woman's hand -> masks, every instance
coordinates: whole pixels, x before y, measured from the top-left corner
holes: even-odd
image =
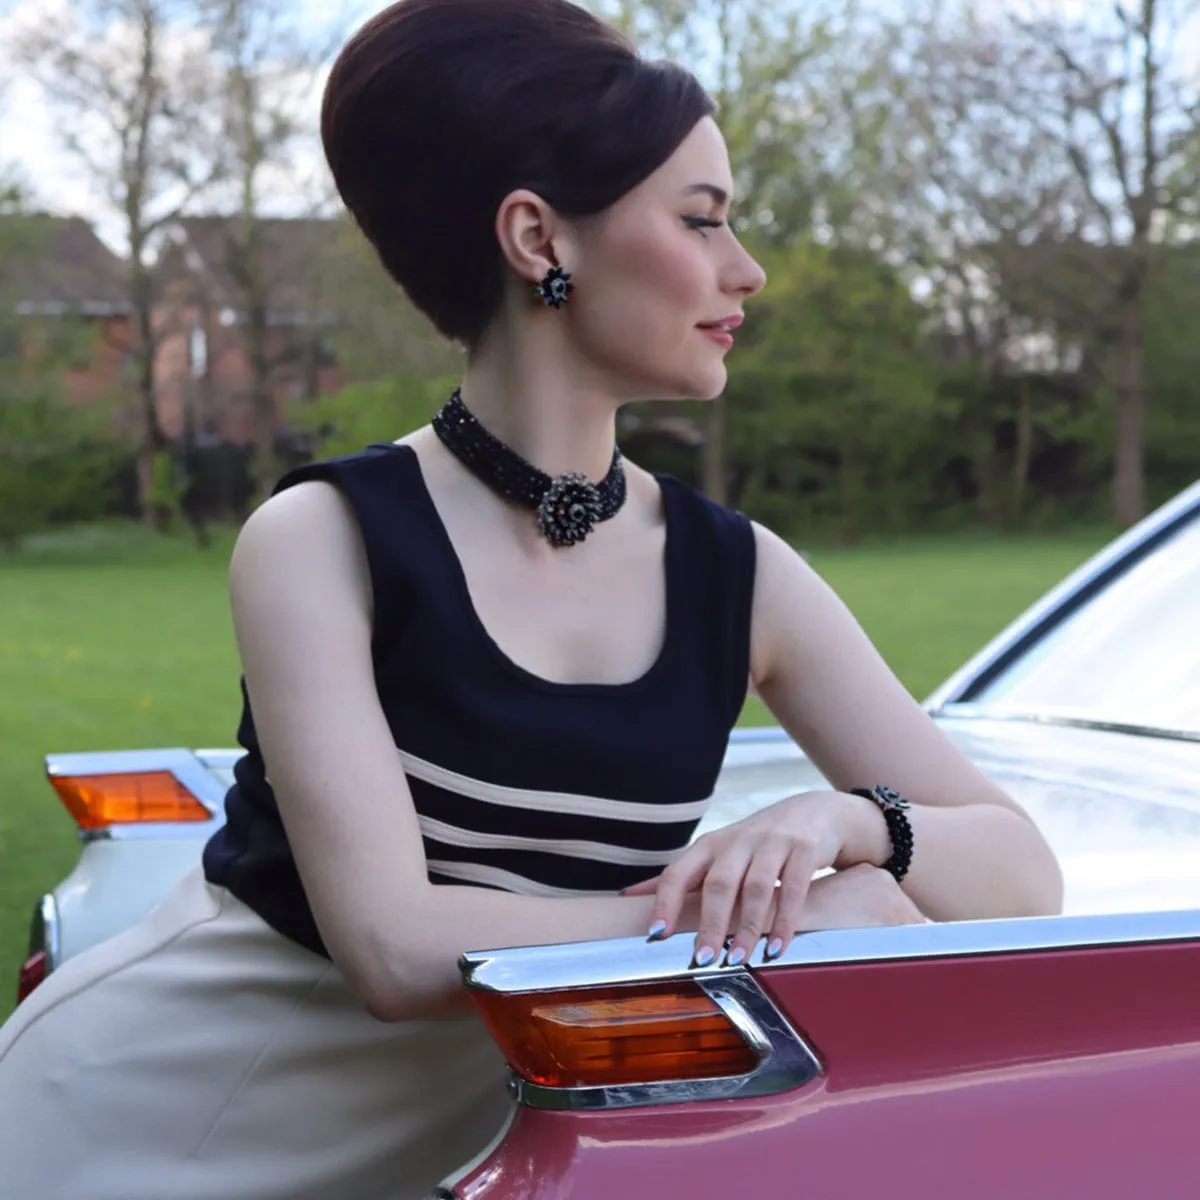
[[[802,919],[801,931],[842,928],[857,928],[928,923],[928,918],[924,916],[890,873],[878,867],[861,864],[821,877],[813,882]]]
[[[649,937],[667,937],[676,930],[688,895],[699,892],[700,913],[695,953],[695,965],[705,967],[715,960],[732,928],[734,932],[727,962],[733,966],[741,962],[765,932],[768,936],[767,958],[779,956],[797,930],[816,927],[805,923],[805,907],[816,871],[831,867],[846,868],[861,863],[880,865],[890,854],[890,840],[882,814],[870,800],[844,793],[824,791],[804,793],[770,806],[737,823],[702,836],[659,876],[626,889],[626,895],[656,895]]]

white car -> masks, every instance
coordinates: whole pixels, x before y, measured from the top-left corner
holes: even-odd
[[[933,694],[925,706],[946,733],[1037,820],[1064,864],[1068,914],[1200,909],[1200,481],[1099,553],[1005,630]],[[50,780],[81,828],[82,851],[73,872],[35,905],[29,957],[20,969],[20,995],[25,995],[61,963],[140,919],[199,858],[204,843],[223,820],[223,802],[240,750],[162,750],[50,755],[46,761]],[[698,832],[729,822],[794,792],[828,786],[782,730],[738,729],[732,735],[714,804]]]

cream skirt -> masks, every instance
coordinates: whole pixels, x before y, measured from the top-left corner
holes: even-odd
[[[12,1200],[416,1200],[487,1145],[509,1116],[502,1060],[475,1016],[387,1024],[365,1013],[333,964],[287,941],[224,889],[209,886],[197,867],[141,924],[63,965],[0,1027],[0,1194]]]

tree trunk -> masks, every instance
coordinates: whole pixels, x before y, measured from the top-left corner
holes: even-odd
[[[1113,492],[1114,517],[1120,527],[1129,527],[1145,516],[1144,449],[1144,430],[1146,410],[1142,316],[1142,288],[1140,282],[1130,287],[1130,294],[1123,299],[1118,350],[1119,357],[1116,405]]]
[[[727,439],[726,434],[727,413],[725,396],[723,394],[710,402],[705,421],[706,431],[704,447],[702,482],[703,490],[710,499],[719,504],[728,504],[727,456],[726,449]]]
[[[1016,432],[1009,514],[1011,523],[1018,520],[1024,503],[1032,460],[1033,438],[1033,411],[1032,394],[1028,378],[1022,375],[1018,384],[1018,404],[1016,416]]]
[[[977,502],[978,512],[986,525],[997,526],[1002,524],[1005,509],[1003,499],[1003,483],[996,445],[994,431],[988,427],[977,434],[975,459],[978,493]]]
[[[1114,515],[1119,527],[1131,526],[1145,515],[1144,430],[1147,403],[1144,364],[1144,299],[1151,246],[1151,231],[1159,198],[1159,174],[1166,131],[1157,124],[1164,115],[1158,85],[1160,66],[1155,56],[1157,0],[1141,0],[1141,21],[1136,28],[1140,39],[1141,77],[1140,145],[1137,152],[1142,158],[1139,193],[1127,200],[1133,226],[1131,266],[1119,292],[1119,353],[1115,424],[1113,495]]]
[[[866,487],[865,473],[859,446],[846,438],[840,448],[840,461],[838,469],[838,488],[840,511],[838,524],[840,545],[851,546],[856,545],[862,533]]]
[[[267,347],[268,325],[265,302],[259,301],[252,306],[248,316],[248,337],[252,371],[252,395],[255,435],[255,489],[258,502],[263,502],[269,497],[277,479],[277,465],[275,449],[276,431],[276,412]]]
[[[153,297],[151,281],[144,269],[135,268],[134,293],[135,352],[137,359],[137,387],[141,424],[137,460],[137,475],[140,512],[144,523],[153,529],[162,529],[168,524],[168,517],[155,494],[154,464],[156,457],[166,449],[166,438],[162,431],[158,416],[155,373],[156,340],[153,325]]]

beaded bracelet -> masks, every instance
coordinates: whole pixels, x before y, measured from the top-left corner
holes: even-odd
[[[892,847],[892,855],[882,866],[899,882],[903,880],[911,865],[913,850],[913,833],[907,813],[912,804],[894,790],[882,785],[876,785],[873,789],[853,788],[848,793],[870,800],[880,808],[887,824]]]

